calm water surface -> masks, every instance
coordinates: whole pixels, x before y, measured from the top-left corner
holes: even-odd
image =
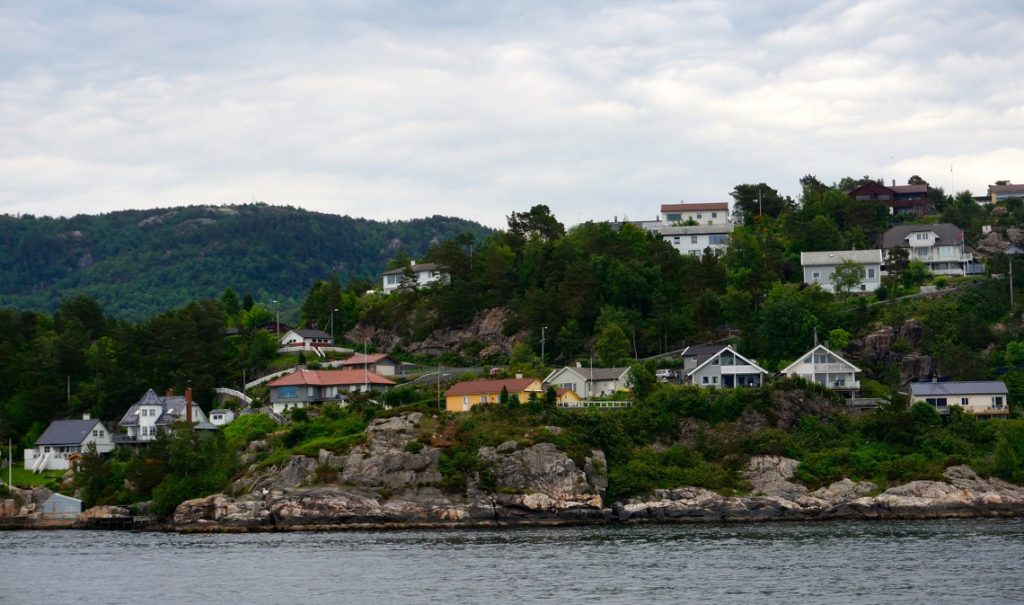
[[[897,522],[851,522],[489,530],[193,535],[118,532],[42,531],[0,532],[0,604],[135,603],[442,603],[448,605],[502,603],[1024,603],[1024,519]]]

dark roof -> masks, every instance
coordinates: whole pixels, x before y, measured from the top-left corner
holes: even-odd
[[[97,419],[77,419],[75,420],[61,420],[53,421],[36,441],[36,445],[80,445],[97,425],[102,423]]]
[[[950,396],[984,394],[1009,394],[1005,382],[999,381],[951,381],[949,382],[923,382],[910,384],[911,394],[916,397],[931,396]]]
[[[680,355],[684,357],[692,357],[711,356],[725,348],[725,345],[706,344],[704,345],[693,345],[686,347]]]
[[[183,395],[173,395],[165,397],[157,396],[153,390],[149,389],[140,400],[131,406],[120,421],[118,426],[138,426],[139,407],[146,405],[153,405],[162,407],[162,412],[154,424],[158,426],[164,426],[172,424],[175,420],[184,420],[186,413],[186,401]],[[193,410],[195,414],[201,411],[198,403],[193,400]]]
[[[409,266],[414,272],[431,271],[442,270],[440,266],[434,263],[422,263],[418,264],[414,264]],[[394,269],[385,272],[381,275],[400,274],[405,272],[405,267]]]
[[[720,210],[724,211],[728,211],[728,202],[711,202],[709,203],[690,203],[664,204],[660,207],[662,212],[677,212],[700,211],[716,211]]]
[[[300,336],[306,338],[331,339],[331,336],[323,330],[315,329],[295,329],[294,332]]]
[[[988,188],[989,193],[1020,193],[1024,194],[1024,184],[1009,184],[1007,185],[990,185]]]
[[[908,247],[907,237],[912,233],[930,231],[936,233],[939,245],[950,245],[959,242],[963,239],[963,232],[961,228],[951,223],[939,223],[935,224],[905,224],[895,226],[886,231],[883,237],[883,248]]]
[[[928,185],[896,185],[889,188],[896,192],[903,194],[916,193],[927,194],[928,189]]]

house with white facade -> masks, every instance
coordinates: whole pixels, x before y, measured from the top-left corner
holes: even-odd
[[[627,380],[629,375],[629,367],[600,368],[583,367],[578,363],[576,366],[568,366],[552,371],[544,380],[544,387],[553,386],[557,389],[570,389],[584,399],[609,395],[617,391],[628,390]]]
[[[856,376],[861,370],[840,356],[823,345],[818,345],[782,370],[782,374],[789,377],[797,376],[849,397],[854,396],[861,386]]]
[[[941,414],[948,414],[951,407],[957,406],[978,416],[991,417],[1004,417],[1009,414],[1008,391],[1004,381],[950,381],[948,382],[922,382],[910,384],[910,395],[911,403],[925,402],[933,406]]]
[[[415,277],[415,287],[420,288],[433,284],[447,282],[448,276],[438,264],[428,263],[418,264],[414,261],[408,265]],[[382,275],[382,288],[386,295],[398,289],[406,278],[405,275],[406,267],[385,271]]]
[[[833,276],[837,267],[846,261],[852,261],[861,266],[861,281],[854,287],[853,292],[874,292],[881,284],[881,275],[883,263],[882,251],[878,249],[871,250],[842,250],[811,252],[801,252],[801,263],[803,270],[803,282],[807,284],[818,284],[824,289],[830,292],[835,292]]]
[[[24,450],[24,469],[36,472],[47,470],[67,470],[91,446],[95,446],[97,453],[103,454],[112,451],[115,447],[113,436],[105,425],[99,420],[91,419],[87,413],[80,419],[53,421],[36,441],[33,448]]]
[[[658,232],[663,240],[671,244],[680,254],[696,256],[702,255],[705,249],[709,248],[718,253],[724,252],[728,244],[730,235],[734,229],[734,225],[730,223],[720,223],[709,225],[673,226],[662,227]]]
[[[744,357],[730,345],[723,348],[686,374],[686,381],[695,385],[711,388],[736,388],[740,387],[755,388],[762,387],[768,371],[758,365],[754,360]]]
[[[236,417],[234,411],[226,408],[220,408],[211,410],[209,417],[210,424],[220,427],[232,423]]]
[[[192,390],[188,387],[183,395],[174,395],[173,390],[168,390],[165,396],[160,397],[150,388],[140,400],[131,406],[118,424],[123,433],[115,436],[115,442],[129,444],[146,444],[156,439],[160,433],[169,430],[173,423],[181,421],[190,422],[198,428],[215,428],[209,422],[207,417],[198,404],[192,401]]]
[[[661,209],[661,221],[667,225],[672,225],[690,222],[701,225],[724,224],[729,222],[729,208],[727,202],[714,202],[712,203],[692,203],[662,204]]]
[[[964,275],[976,272],[972,270],[974,255],[965,251],[963,229],[951,223],[918,225],[905,224],[895,226],[886,231],[883,236],[883,247],[887,250],[899,247],[908,249],[910,260],[917,259],[924,263],[929,271],[937,275]]]

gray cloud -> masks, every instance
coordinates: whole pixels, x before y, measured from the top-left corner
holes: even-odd
[[[564,221],[652,216],[662,202],[720,200],[739,182],[764,180],[794,196],[801,175],[814,172],[824,181],[867,174],[903,181],[914,173],[949,189],[952,163],[956,188],[981,191],[994,179],[1024,179],[1024,87],[1024,54],[1012,42],[1024,23],[1013,3],[910,0],[640,3],[547,2],[477,3],[250,2],[213,0],[206,2],[105,3],[99,8],[42,2],[0,8],[0,125],[0,211],[63,215],[172,204],[265,201],[378,219],[449,213],[499,226],[510,211],[547,202]]]

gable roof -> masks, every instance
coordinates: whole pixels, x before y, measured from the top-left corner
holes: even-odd
[[[367,364],[374,364],[386,359],[397,365],[399,363],[387,353],[378,353],[366,355],[357,354],[342,361],[339,365],[344,366],[353,366]]]
[[[433,263],[419,263],[406,266],[411,268],[413,272],[439,271],[442,270],[440,265]],[[382,275],[403,274],[406,268],[407,267],[402,267],[383,272]]]
[[[882,263],[882,251],[879,249],[872,249],[868,250],[842,250],[807,252],[801,252],[801,266],[837,265],[847,260],[851,260],[859,264]]]
[[[917,193],[926,194],[928,190],[928,185],[895,185],[890,187],[894,192],[901,194],[906,194]]]
[[[545,383],[551,382],[552,377],[561,372],[569,371],[574,373],[585,380],[603,381],[612,380],[621,380],[629,370],[629,367],[596,368],[571,366],[565,366],[551,372],[544,380]]]
[[[710,202],[708,203],[689,203],[663,204],[661,207],[661,212],[677,212],[700,211],[728,211],[728,202]]]
[[[308,338],[331,339],[331,336],[323,330],[315,329],[295,329],[291,331],[304,338]]]
[[[909,245],[906,240],[910,234],[920,232],[934,232],[938,237],[938,243],[945,245],[950,245],[963,241],[963,229],[951,223],[938,223],[936,224],[904,224],[895,226],[887,230],[883,236],[883,248],[908,247]]]
[[[862,371],[840,355],[829,349],[823,345],[819,344],[806,353],[802,355],[795,361],[781,371],[782,374],[787,374],[792,368],[801,363],[807,356],[812,354],[820,349],[836,357],[840,363],[845,364],[855,372],[860,372]]]
[[[995,194],[1004,193],[1019,193],[1024,194],[1024,184],[1010,184],[1006,185],[989,185],[988,190],[990,194],[995,193]]]
[[[687,346],[679,355],[683,357],[696,357],[713,355],[722,349],[724,345],[707,344],[702,345],[695,345]]]
[[[910,384],[912,397],[947,396],[998,394],[1007,395],[1008,391],[1004,381],[951,381],[949,382],[922,382]]]
[[[327,370],[312,370],[302,368],[272,381],[265,386],[269,388],[287,386],[341,386],[367,384],[394,386],[395,382],[371,371],[365,371],[361,369]]]
[[[53,421],[36,441],[35,445],[79,445],[88,437],[97,424],[103,424],[97,419],[76,419],[74,420],[59,420]]]
[[[768,371],[761,367],[752,360],[740,354],[730,345],[721,348],[718,352],[712,355],[702,363],[697,366],[687,373],[687,377],[693,374],[712,362],[715,359],[720,357],[724,352],[728,351],[746,362],[752,367],[762,373],[767,375]]]
[[[183,395],[172,395],[164,397],[157,396],[153,389],[148,389],[141,399],[129,408],[119,423],[119,426],[138,426],[139,408],[146,405],[159,406],[162,411],[154,424],[160,426],[168,425],[179,419],[185,419],[187,402]],[[197,402],[193,400],[193,421],[202,421],[205,416]]]
[[[445,396],[455,396],[500,393],[504,386],[509,393],[523,392],[535,383],[539,384],[540,380],[532,378],[514,378],[512,379],[490,379],[466,381],[455,384],[445,392]],[[533,389],[540,393],[542,389]]]

